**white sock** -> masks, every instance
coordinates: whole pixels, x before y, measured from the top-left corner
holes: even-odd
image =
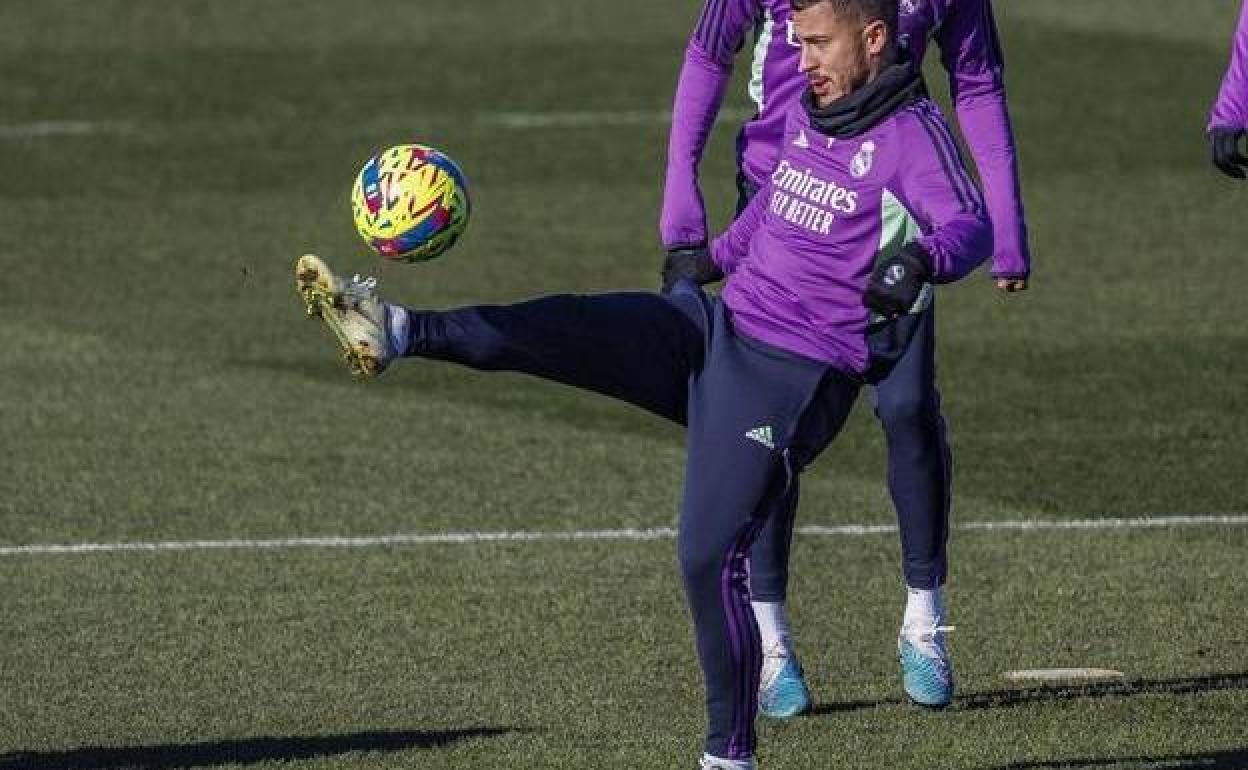
[[[753,759],[741,760],[734,760],[719,758],[705,753],[700,764],[705,768],[713,768],[716,770],[756,770],[757,766]]]
[[[792,651],[792,633],[790,628],[786,605],[782,602],[751,602],[761,635],[764,653],[779,647],[783,649],[786,654]]]
[[[903,617],[903,627],[911,627],[929,629],[941,625],[944,620],[944,612],[942,592],[941,588],[930,589],[920,589],[907,586],[907,601]]]
[[[383,308],[385,323],[385,332],[391,347],[395,352],[397,358],[406,355],[409,342],[409,326],[410,320],[408,312],[404,306],[384,303]]]

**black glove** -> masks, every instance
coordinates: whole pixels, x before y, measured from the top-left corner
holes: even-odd
[[[707,249],[704,245],[674,248],[667,251],[661,273],[663,293],[668,293],[680,279],[688,279],[701,286],[721,279],[725,276],[722,271],[712,260]]]
[[[1241,129],[1225,127],[1219,127],[1211,129],[1208,136],[1212,152],[1213,162],[1215,166],[1230,177],[1243,180],[1248,176],[1248,158],[1239,149],[1240,139],[1244,137],[1246,132]]]
[[[917,300],[925,284],[930,280],[932,271],[930,257],[923,248],[916,243],[911,243],[902,248],[897,254],[877,264],[870,277],[863,299],[863,305],[889,319],[906,314]]]

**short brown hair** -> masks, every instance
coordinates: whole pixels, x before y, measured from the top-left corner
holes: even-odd
[[[824,2],[831,3],[839,14],[850,14],[859,18],[864,24],[872,21],[879,20],[884,22],[888,31],[890,40],[895,40],[898,23],[898,0],[791,0],[791,7],[793,11],[800,11]]]

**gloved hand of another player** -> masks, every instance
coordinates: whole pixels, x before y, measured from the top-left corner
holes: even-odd
[[[1232,178],[1241,179],[1248,178],[1248,159],[1239,148],[1240,141],[1248,133],[1241,129],[1226,127],[1212,128],[1208,135],[1211,147],[1214,165],[1223,172]]]
[[[688,279],[701,286],[724,278],[722,270],[712,260],[705,245],[668,249],[661,272],[663,293],[669,292],[679,279]]]
[[[904,247],[895,255],[877,264],[870,277],[862,300],[865,306],[887,318],[893,318],[907,313],[917,300],[924,285],[930,280],[932,272],[930,258],[924,249],[915,242]]]

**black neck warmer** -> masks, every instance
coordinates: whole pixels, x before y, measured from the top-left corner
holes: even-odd
[[[849,138],[864,133],[901,108],[926,95],[927,91],[923,78],[906,52],[898,49],[874,80],[822,109],[815,106],[813,92],[807,88],[801,96],[801,102],[814,128],[824,135],[840,139]]]

